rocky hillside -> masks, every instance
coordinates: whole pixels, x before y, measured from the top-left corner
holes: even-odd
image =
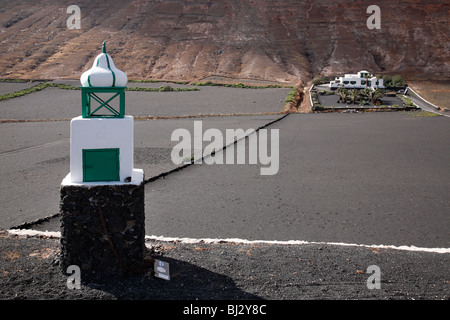
[[[170,0],[113,0],[105,1],[79,0],[75,1],[57,0],[0,0],[0,78],[78,78],[85,69],[90,68],[94,57],[100,52],[102,42],[106,40],[108,51],[113,57],[117,66],[128,73],[129,77],[180,80],[195,80],[214,75],[237,78],[247,78],[296,83],[309,80],[315,75],[355,72],[364,69],[377,73],[401,74],[408,79],[448,79],[450,73],[448,56],[449,48],[449,0],[414,0],[404,1],[378,0],[377,4],[381,10],[381,29],[369,30],[365,24],[370,15],[365,12],[374,1],[356,0],[213,0],[194,1]],[[81,10],[81,29],[68,29],[66,23],[71,14],[66,12],[68,5],[77,4]]]

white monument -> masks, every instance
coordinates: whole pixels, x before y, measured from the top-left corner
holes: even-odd
[[[134,118],[125,114],[125,92],[127,80],[126,74],[115,67],[113,60],[106,52],[105,44],[103,44],[103,52],[96,57],[93,67],[81,75],[82,115],[72,119],[70,125],[70,173],[62,180],[60,209],[61,215],[61,267],[65,270],[68,266],[75,265],[79,266],[82,273],[91,272],[109,275],[130,273],[141,273],[144,269],[144,255],[145,245],[144,174],[143,169],[134,169]]]

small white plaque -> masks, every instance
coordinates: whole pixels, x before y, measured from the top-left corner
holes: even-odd
[[[155,260],[154,265],[154,276],[165,280],[170,280],[169,265],[169,263],[159,260]]]

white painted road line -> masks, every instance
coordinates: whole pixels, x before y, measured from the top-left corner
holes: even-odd
[[[220,239],[206,238],[202,238],[198,239],[194,238],[176,238],[178,237],[150,236],[146,235],[144,239],[165,242],[176,242],[190,244],[202,243],[211,244],[225,243],[244,244],[267,244],[290,245],[303,245],[314,244],[336,246],[361,247],[380,249],[391,249],[405,251],[425,252],[434,253],[450,253],[450,248],[429,248],[404,245],[402,246],[384,245],[373,245],[357,244],[334,242],[315,242],[296,240],[281,241],[277,240],[270,241],[266,240],[250,240],[235,238]],[[12,235],[23,236],[40,236],[52,238],[61,238],[61,232],[40,231],[29,229],[8,229],[8,233]]]

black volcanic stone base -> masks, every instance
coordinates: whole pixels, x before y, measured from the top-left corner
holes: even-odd
[[[61,266],[65,273],[69,265],[76,265],[80,268],[82,277],[84,272],[93,273],[97,275],[122,275],[142,272],[144,265],[145,238],[144,183],[137,185],[68,186],[61,186],[61,200],[60,204],[61,220]]]

